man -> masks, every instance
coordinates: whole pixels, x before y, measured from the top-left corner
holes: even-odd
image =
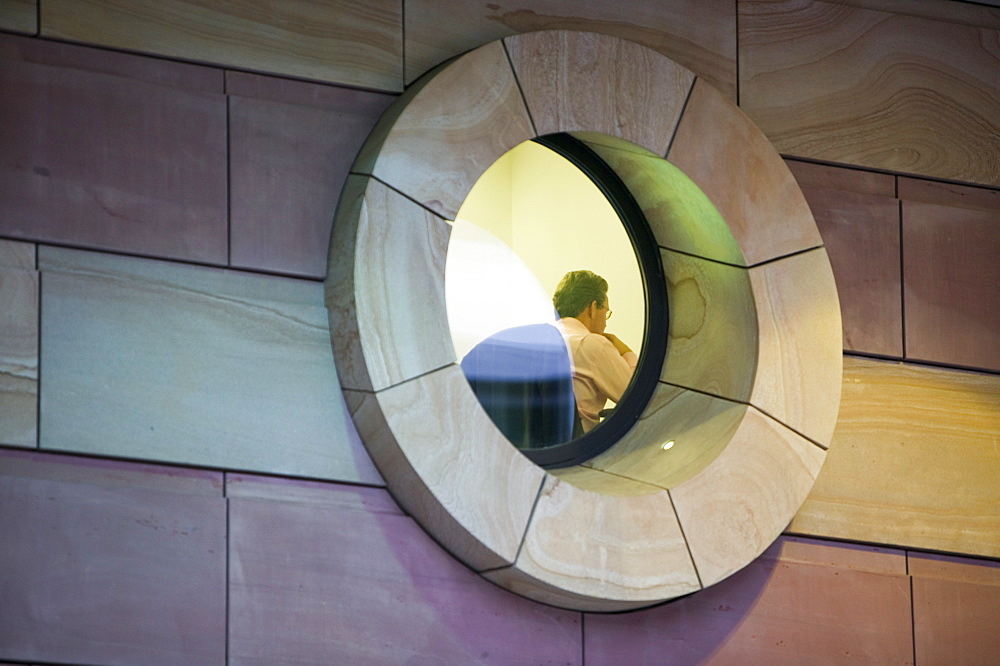
[[[607,296],[608,282],[589,270],[567,272],[560,282],[553,297],[553,303],[560,318],[556,324],[562,333],[572,357],[574,394],[584,433],[599,424],[599,414],[609,399],[617,403],[629,384],[638,361],[637,355],[615,335],[605,332],[607,320],[611,315]]]

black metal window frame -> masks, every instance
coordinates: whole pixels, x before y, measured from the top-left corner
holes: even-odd
[[[608,417],[590,431],[566,443],[537,449],[521,449],[522,453],[541,467],[553,469],[578,465],[609,449],[629,431],[643,414],[657,387],[666,355],[669,325],[669,303],[661,256],[658,245],[641,208],[621,178],[585,143],[566,133],[557,133],[534,138],[535,142],[552,150],[569,161],[588,177],[603,194],[617,214],[630,240],[638,262],[645,296],[644,331],[642,349],[632,381],[617,406]]]

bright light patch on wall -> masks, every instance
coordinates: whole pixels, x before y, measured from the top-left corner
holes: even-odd
[[[551,299],[531,270],[509,246],[490,232],[472,223],[459,219],[454,223],[449,243],[445,279],[447,312],[456,354],[459,361],[480,341],[504,329],[523,325],[554,322],[555,316]]]
[[[665,451],[671,449],[675,444],[676,443],[672,440],[668,440],[661,445],[661,449]]]

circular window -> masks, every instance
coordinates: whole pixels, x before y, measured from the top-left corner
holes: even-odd
[[[648,49],[607,35],[549,30],[508,37],[445,63],[410,87],[383,116],[359,155],[341,197],[334,225],[326,290],[334,353],[342,388],[361,438],[396,500],[449,552],[489,579],[519,594],[551,604],[591,611],[638,608],[699,590],[744,567],[777,538],[804,500],[822,464],[836,419],[841,381],[841,330],[838,299],[826,252],[801,192],[768,140],[726,97],[679,65]],[[567,457],[537,465],[519,452],[486,413],[463,374],[449,328],[445,281],[448,245],[459,209],[479,177],[506,151],[535,139],[568,157],[578,150],[597,156],[645,219],[646,238],[632,237],[647,295],[640,375],[606,422],[591,433],[609,432],[609,446],[583,462]]]
[[[503,155],[476,182],[458,213],[450,237],[446,275],[447,310],[457,359],[479,402],[503,434],[533,462],[549,469],[580,464],[611,447],[637,422],[656,387],[665,354],[668,324],[666,285],[659,253],[643,212],[617,174],[585,142],[563,133],[526,141]],[[605,319],[602,333],[613,334],[621,349],[592,338],[585,352],[580,350],[580,334],[588,332],[580,320],[560,319],[553,305],[553,295],[565,275],[586,268],[610,285],[599,306],[610,305],[609,294],[614,297],[614,307],[598,310],[601,318],[617,311],[615,320]],[[587,355],[596,344],[602,355],[595,358]]]

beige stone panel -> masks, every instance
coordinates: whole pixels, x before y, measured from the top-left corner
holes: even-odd
[[[712,585],[745,566],[773,542],[787,525],[788,519],[803,502],[822,466],[825,451],[756,409],[750,407],[728,446],[705,470],[669,491],[703,585]]]
[[[998,27],[980,27],[909,14],[895,3],[881,11],[825,2],[769,2],[754,0],[740,3],[740,105],[784,154],[975,183],[1000,185],[1000,141],[1000,56]],[[947,14],[965,4],[948,2]],[[978,8],[996,18],[997,11]]]
[[[978,0],[975,4],[963,2],[951,2],[943,3],[938,0],[830,0],[833,4],[837,4],[939,20],[979,27],[1000,29],[1000,10],[1000,0]]]
[[[406,74],[408,82],[438,63],[484,43],[513,34],[550,29],[560,29],[602,33],[641,44],[670,58],[703,77],[735,100],[736,94],[736,6],[724,0],[633,0],[626,4],[595,0],[502,0],[486,3],[475,3],[464,0],[406,0]]]
[[[698,79],[685,109],[667,159],[683,171],[705,193],[728,224],[749,266],[821,245],[822,241],[808,206],[793,176],[768,139],[744,113],[716,89]]]
[[[32,243],[0,239],[0,267],[34,270],[36,265],[36,246]]]
[[[351,171],[371,174],[447,219],[453,219],[475,182],[492,163],[511,148],[535,136],[517,84],[502,45],[498,42],[484,46],[441,68],[431,80],[418,85],[418,89],[400,98],[377,125]]]
[[[40,34],[47,37],[290,76],[392,91],[402,91],[402,15],[399,0],[323,0],[319,2],[302,0],[275,3],[264,0],[242,0],[226,3],[203,0],[45,0]]]
[[[391,481],[390,491],[401,506],[456,557],[477,571],[508,565],[514,561],[545,473],[519,452],[492,423],[476,399],[460,368],[453,365],[376,393],[345,391],[350,410],[368,451],[383,476]]]
[[[736,401],[749,401],[754,385],[754,375],[760,375],[758,356],[758,324],[749,272],[744,269],[664,250],[661,254],[666,278],[670,313],[667,354],[661,375],[663,381]]]
[[[375,179],[352,175],[346,184],[337,213],[332,238],[326,297],[333,348],[342,387],[376,391],[454,362],[455,358],[446,312],[444,281],[446,256],[450,227],[445,221]]]
[[[15,32],[34,34],[38,31],[37,21],[38,5],[38,0],[3,0],[0,4],[0,29]]]
[[[660,247],[739,266],[746,266],[742,253],[725,220],[704,193],[679,169],[664,159],[649,152],[641,153],[639,148],[620,140],[616,142],[609,136],[577,132],[576,137],[582,140],[621,178],[641,209]]]
[[[33,447],[37,445],[37,415],[39,316],[39,280],[37,271],[18,268],[10,268],[0,265],[0,444]],[[5,259],[20,262],[24,260],[24,248],[30,248],[32,263],[34,259],[34,245],[0,241],[0,254],[7,250]]]
[[[543,31],[507,37],[504,41],[538,135],[577,131],[599,132],[622,138],[660,155],[665,154],[694,79],[694,74],[667,58],[637,44],[602,34]]]
[[[611,497],[581,489],[564,480],[550,476],[542,490],[515,567],[488,573],[488,577],[519,593],[553,605],[570,605],[578,610],[605,611],[635,608],[696,591],[700,585],[668,495],[665,491],[627,497]]]
[[[373,484],[382,482],[351,427],[337,382],[320,283],[152,260],[41,246],[39,252],[42,291],[41,304],[40,447],[44,449]]]
[[[624,438],[612,448],[589,461],[586,465],[620,477],[624,477],[662,488],[671,488],[696,474],[718,456],[731,439],[744,418],[748,405],[718,398],[661,383],[657,388],[644,414]],[[663,448],[665,442],[674,442],[668,449]]]
[[[842,335],[840,307],[831,266],[824,249],[821,248],[751,269],[750,277],[756,302],[760,343],[756,377],[750,403],[791,428],[825,447],[829,446],[837,418],[841,389],[842,359]]]
[[[790,528],[794,533],[1000,558],[1000,455],[996,446],[1000,438],[1000,376],[845,357],[842,405],[835,435],[825,467]]]

